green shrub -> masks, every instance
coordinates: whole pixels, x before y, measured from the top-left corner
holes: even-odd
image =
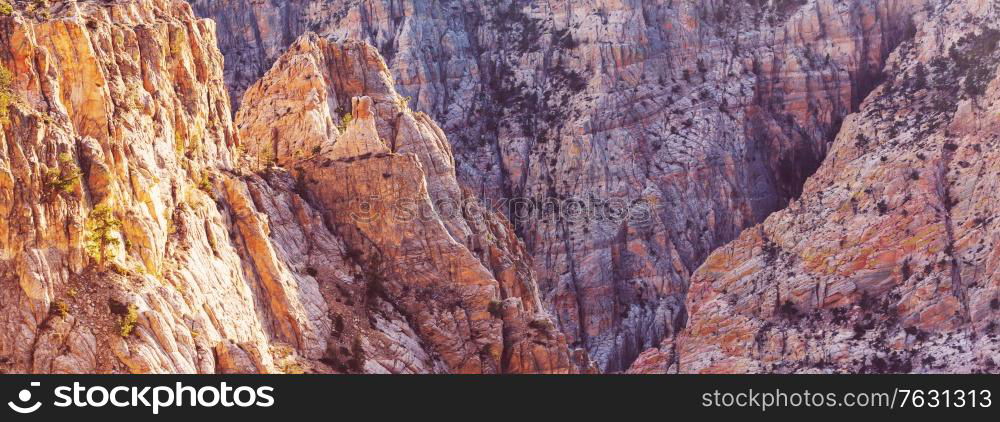
[[[59,154],[60,167],[47,170],[45,184],[50,190],[55,192],[72,193],[76,186],[80,182],[81,173],[79,169],[76,165],[71,155],[67,153]]]
[[[203,172],[197,184],[198,189],[202,190],[202,191],[211,195],[213,187],[212,182],[212,178],[209,172]]]
[[[60,300],[57,300],[52,302],[50,309],[50,315],[56,315],[60,316],[64,318],[69,315],[69,306],[64,302]]]
[[[529,323],[529,327],[543,332],[544,333],[549,333],[557,330],[553,322],[546,318],[538,318],[533,320]]]
[[[492,300],[488,305],[488,311],[493,317],[500,318],[502,315],[502,302],[498,300]]]
[[[353,119],[353,115],[351,113],[347,113],[343,115],[341,119],[341,123],[338,127],[339,130],[342,134],[344,132]]]
[[[138,314],[136,306],[133,304],[129,304],[125,315],[122,315],[120,321],[120,333],[122,337],[129,337],[133,331],[135,326],[138,319]]]
[[[412,100],[412,97],[408,96],[404,97],[400,96],[397,96],[397,103],[398,107],[402,109],[406,109],[409,108],[409,104]]]
[[[9,2],[8,0],[0,0],[0,16],[8,16],[12,15],[13,11],[13,7],[12,6]]]
[[[9,122],[9,108],[14,102],[14,95],[12,87],[13,79],[13,74],[4,66],[0,64],[0,124]],[[3,6],[5,5],[9,8],[9,4],[4,3],[6,0],[0,0],[0,15],[2,15],[4,10]]]

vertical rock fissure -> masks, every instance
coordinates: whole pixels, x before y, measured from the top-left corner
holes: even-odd
[[[941,209],[941,216],[945,231],[945,251],[949,259],[949,271],[952,293],[961,304],[963,312],[962,318],[967,322],[971,320],[971,312],[969,308],[969,299],[962,279],[961,268],[961,263],[955,249],[956,245],[955,230],[953,219],[953,208],[955,204],[951,194],[950,184],[947,178],[947,174],[953,153],[946,147],[942,147],[940,153],[942,157],[935,173],[936,183],[935,189]]]

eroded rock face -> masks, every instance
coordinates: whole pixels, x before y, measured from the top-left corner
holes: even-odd
[[[712,251],[800,194],[803,180],[818,167],[842,121],[877,83],[885,60],[896,45],[912,34],[911,16],[936,1],[674,2],[617,3],[600,0],[581,2],[376,1],[359,3],[333,0],[284,1],[194,0],[200,14],[216,19],[223,30],[220,45],[227,58],[226,81],[233,93],[243,92],[303,31],[311,30],[331,39],[366,39],[383,53],[400,92],[413,98],[413,106],[438,120],[454,148],[461,184],[485,200],[532,204],[528,210],[584,208],[586,215],[519,215],[511,206],[504,209],[533,259],[544,301],[571,343],[586,347],[606,371],[622,371],[641,351],[673,336],[685,323],[685,298],[690,276]]]
[[[259,280],[244,275],[240,250],[229,242],[229,220],[209,194],[195,186],[204,177],[207,192],[213,189],[209,180],[232,167],[235,137],[212,22],[195,18],[186,2],[140,1],[108,5],[83,1],[52,6],[50,19],[17,10],[13,16],[0,18],[5,35],[3,65],[15,75],[11,90],[17,99],[0,137],[0,300],[0,370],[7,372],[214,372],[213,347],[228,339],[257,355],[261,371],[275,369],[269,355],[271,311],[254,312]],[[110,209],[104,248],[92,241],[98,207]],[[294,317],[309,323],[300,333],[323,329],[323,322],[300,313]],[[115,257],[99,263],[88,243]],[[309,349],[303,337],[286,339]]]
[[[998,372],[1000,341],[997,326],[1000,314],[995,237],[996,164],[998,75],[1000,34],[995,3],[967,0],[925,10],[914,16],[919,28],[913,40],[900,45],[887,63],[887,79],[863,102],[858,113],[849,116],[821,168],[806,184],[801,198],[712,254],[693,277],[688,299],[689,324],[676,340],[644,354],[632,368],[638,372]]]
[[[375,119],[372,113],[372,98],[366,97],[355,97],[352,101],[352,119],[347,125],[343,135],[334,146],[327,158],[337,160],[348,159],[388,153],[389,149],[379,136],[375,124]]]
[[[382,60],[373,47],[360,42],[332,43],[310,34],[297,41],[262,80],[247,92],[236,124],[247,134],[267,132],[255,130],[257,104],[270,104],[272,96],[284,97],[279,88],[290,84],[280,80],[287,75],[313,74],[330,84],[318,87],[320,95],[308,95],[309,107],[328,107],[333,114],[350,100],[350,119],[343,131],[315,149],[310,157],[280,156],[276,159],[290,167],[310,200],[315,202],[336,234],[345,241],[349,255],[364,270],[365,299],[371,309],[393,309],[382,325],[408,326],[425,347],[406,354],[417,356],[428,355],[430,360],[420,371],[444,369],[466,373],[532,372],[541,373],[566,373],[589,369],[586,358],[571,354],[564,337],[541,309],[536,284],[520,244],[501,216],[480,208],[462,192],[456,180],[450,146],[440,129],[427,117],[412,111],[398,94]],[[399,366],[397,357],[373,347],[379,367],[388,369]],[[287,142],[280,129],[276,138],[245,136],[242,140],[249,145]],[[360,69],[364,77],[349,77]]]
[[[1000,34],[994,4],[983,0],[668,2],[508,2],[195,0],[201,19],[181,0],[70,1],[0,17],[0,62],[14,77],[8,91],[16,99],[0,132],[0,372],[137,372],[566,373],[627,370],[632,373],[715,372],[996,372],[998,292],[993,243],[993,161]]]
[[[18,9],[0,22],[5,37],[0,46],[0,63],[14,75],[9,91],[16,99],[0,136],[0,372],[75,373],[112,372],[155,373],[342,372],[375,373],[480,372],[575,372],[589,369],[587,357],[569,349],[556,330],[542,330],[553,326],[542,311],[527,255],[502,216],[480,208],[439,216],[432,206],[426,226],[382,227],[362,242],[350,235],[367,229],[334,213],[349,204],[344,179],[377,191],[393,181],[409,189],[398,193],[430,203],[430,198],[467,196],[457,185],[448,141],[430,118],[401,108],[388,77],[377,51],[363,44],[325,45],[322,53],[289,52],[291,59],[320,58],[327,68],[289,65],[329,77],[314,84],[298,73],[283,74],[280,66],[260,83],[254,110],[242,109],[234,126],[213,21],[196,18],[184,1],[139,0],[113,3],[82,1],[53,5],[47,12]],[[401,262],[384,274],[373,260],[379,249],[392,250],[404,228],[434,248],[442,266],[426,273],[404,274]],[[330,116],[356,96],[354,119],[342,133]],[[434,307],[418,308],[412,296],[394,293],[405,287],[435,296]],[[389,158],[398,178],[384,179],[375,154]],[[309,188],[309,179],[329,180],[345,192]],[[329,169],[321,165],[320,156],[340,164]],[[451,272],[464,275],[452,286]]]

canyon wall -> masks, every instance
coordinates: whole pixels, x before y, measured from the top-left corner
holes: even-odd
[[[857,113],[849,115],[818,172],[806,182],[802,197],[710,255],[693,277],[687,298],[690,321],[679,337],[643,354],[630,371],[648,373],[679,372],[838,372],[861,373],[908,372],[998,372],[1000,349],[1000,282],[997,276],[996,207],[998,116],[1000,37],[997,2],[965,0],[926,10],[915,16],[919,31],[892,54],[886,67],[886,80],[864,101]]]
[[[605,371],[623,371],[641,351],[675,335],[686,323],[686,292],[692,274],[712,251],[800,195],[804,180],[821,164],[843,120],[879,82],[888,53],[915,31],[912,17],[936,2],[915,0],[869,1],[546,1],[303,1],[194,0],[197,13],[218,21],[221,49],[226,58],[225,76],[235,102],[302,32],[312,31],[327,39],[364,39],[381,51],[402,95],[412,98],[411,106],[439,121],[453,146],[460,184],[509,218],[531,257],[543,299],[571,344],[585,347]]]
[[[992,209],[1000,33],[997,3],[987,0],[518,1],[162,0],[11,2],[14,10],[0,19],[0,373],[417,373],[996,372],[998,292]]]
[[[584,351],[572,350],[543,311],[525,251],[502,216],[481,208],[448,214],[439,213],[430,199],[470,195],[457,186],[449,142],[431,118],[405,108],[377,51],[360,43],[332,44],[308,37],[253,89],[234,123],[213,21],[196,17],[186,1],[137,0],[124,2],[61,2],[41,7],[16,2],[10,16],[0,16],[0,81],[5,103],[0,146],[0,372],[71,373],[281,373],[576,372],[593,370]],[[351,219],[354,200],[370,198],[387,191],[420,205],[421,219],[402,222],[363,214]],[[322,118],[342,106],[356,118],[341,128]],[[271,142],[272,150],[259,147],[285,134],[309,146]],[[283,120],[288,112],[314,116]],[[406,256],[419,258],[419,266],[400,260]],[[324,135],[306,139],[297,133]]]

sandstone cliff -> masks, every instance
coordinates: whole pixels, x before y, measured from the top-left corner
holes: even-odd
[[[482,208],[458,186],[450,145],[441,129],[427,116],[411,110],[406,100],[398,95],[383,60],[372,46],[356,41],[333,43],[308,33],[291,46],[269,72],[246,92],[236,122],[243,140],[251,151],[261,151],[260,145],[277,146],[276,161],[291,169],[308,201],[315,202],[335,234],[344,240],[349,254],[365,270],[366,300],[378,313],[374,317],[376,327],[411,324],[409,337],[386,349],[413,347],[413,343],[426,342],[434,353],[432,365],[414,366],[415,372],[426,372],[441,367],[460,372],[566,372],[589,368],[585,355],[569,351],[565,338],[543,312],[528,259],[503,216]],[[289,126],[273,125],[277,114],[307,110],[323,118],[308,120],[293,117]],[[316,139],[316,143],[306,143],[307,153],[287,146],[305,139]],[[350,110],[349,119],[333,119],[339,110]],[[426,354],[425,350],[411,350],[406,356]],[[346,121],[343,127],[331,126],[332,120]]]
[[[997,114],[1000,12],[995,1],[965,0],[927,9],[915,16],[919,31],[893,53],[886,67],[886,79],[846,121],[819,171],[806,182],[803,197],[713,253],[693,276],[687,302],[691,320],[678,338],[644,354],[631,369],[636,372],[998,372],[1000,350],[997,323],[1000,318],[1000,286],[996,266],[995,225]]]
[[[13,6],[0,23],[0,372],[538,373],[617,372],[996,372],[998,293],[992,216],[1000,31],[997,3],[987,0],[514,1],[424,0],[206,0],[40,1],[0,0]]]
[[[12,77],[1,89],[11,99],[0,140],[0,372],[78,373],[345,372],[384,373],[445,372],[574,372],[590,369],[585,353],[571,351],[541,308],[527,256],[502,216],[483,210],[439,215],[430,198],[462,198],[468,194],[457,187],[447,138],[428,117],[409,111],[395,93],[376,50],[362,44],[324,44],[307,37],[287,56],[290,70],[279,65],[246,96],[256,109],[243,108],[234,126],[213,21],[196,18],[186,1],[137,0],[122,2],[62,2],[42,7],[15,2],[11,16],[0,16],[0,62]],[[356,199],[382,192],[412,199],[428,210],[420,221],[354,220],[341,213]],[[351,97],[362,95],[344,132],[328,118],[342,103],[350,113]],[[395,257],[429,255],[437,265],[416,267]],[[312,82],[282,70],[310,72],[323,78]],[[284,135],[302,144],[272,141],[265,157],[260,146]],[[281,113],[298,113],[282,122]]]
[[[896,45],[913,34],[912,16],[934,1],[683,1],[679,2],[537,1],[300,1],[194,0],[197,12],[219,21],[227,84],[237,95],[257,79],[302,32],[309,30],[331,39],[366,39],[383,53],[400,92],[413,98],[413,107],[434,116],[452,142],[462,185],[489,201],[512,200],[529,210],[582,208],[582,214],[519,212],[503,207],[532,258],[546,308],[550,308],[571,343],[585,347],[606,371],[623,370],[642,350],[674,335],[685,323],[684,303],[690,276],[709,254],[798,195],[805,178],[819,166],[843,120],[878,82],[886,58]]]

